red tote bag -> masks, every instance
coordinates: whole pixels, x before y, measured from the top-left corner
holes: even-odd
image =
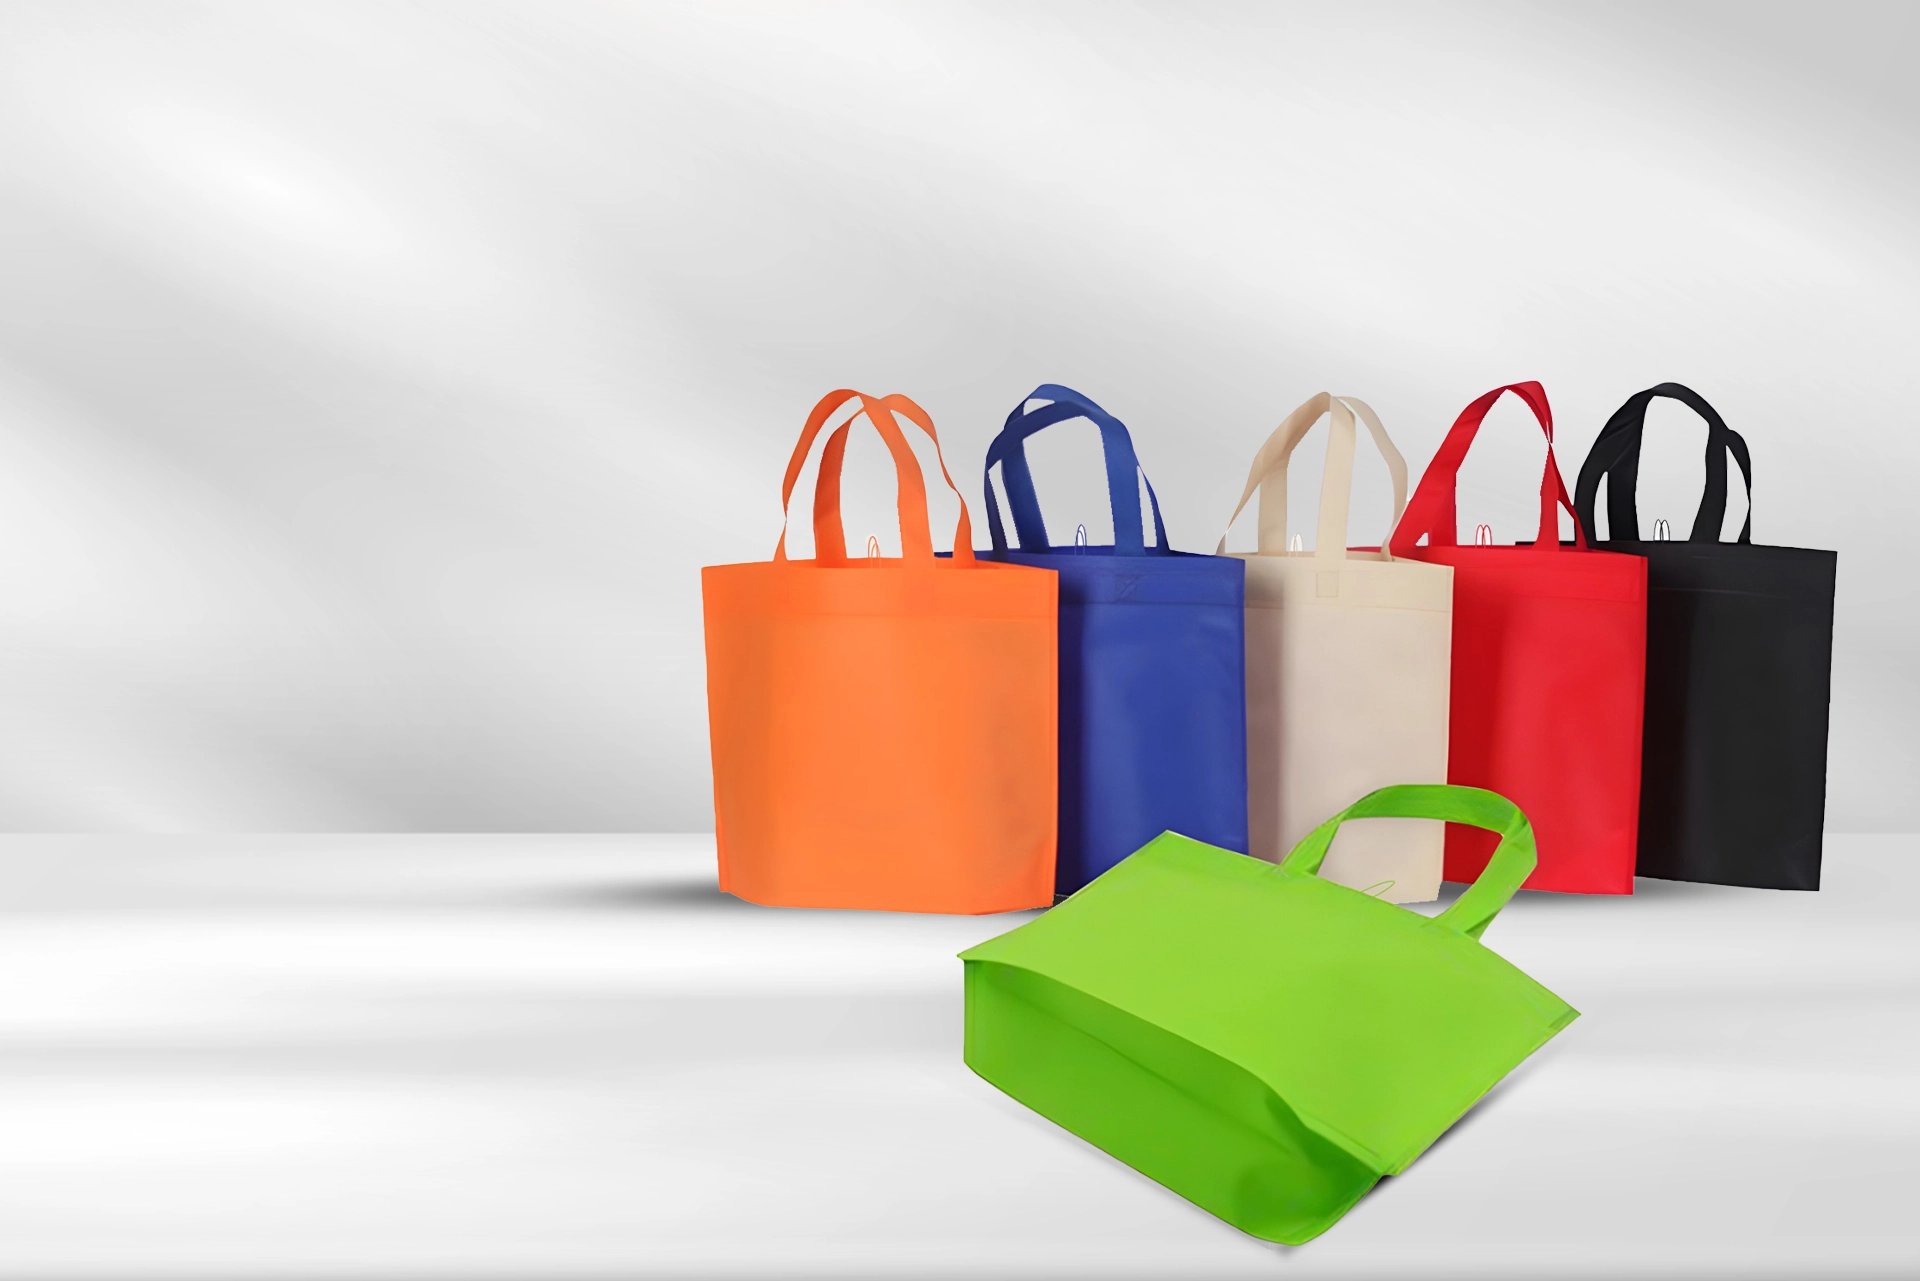
[[[1393,555],[1455,568],[1448,782],[1492,790],[1512,800],[1529,816],[1538,840],[1538,863],[1524,888],[1581,893],[1632,893],[1636,857],[1646,642],[1646,561],[1636,556],[1591,549],[1576,517],[1574,542],[1561,544],[1557,509],[1575,510],[1553,456],[1551,410],[1539,382],[1524,382],[1491,391],[1464,409],[1433,458],[1388,543]],[[1532,543],[1503,546],[1457,544],[1457,473],[1489,409],[1508,391],[1530,406],[1547,438],[1538,534]],[[1445,879],[1471,883],[1480,876],[1498,841],[1491,833],[1449,824],[1445,848]]]

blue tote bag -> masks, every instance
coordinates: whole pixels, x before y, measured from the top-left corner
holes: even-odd
[[[1078,392],[1049,383],[1026,397],[988,448],[985,483],[993,559],[1057,571],[1059,590],[1059,801],[1056,894],[1071,894],[1166,830],[1242,853],[1248,851],[1243,560],[1172,551],[1149,483],[1155,543],[1147,545],[1140,493],[1143,477],[1126,426]],[[1049,543],[1025,453],[1025,440],[1044,427],[1078,418],[1090,420],[1101,431],[1115,538],[1114,546]],[[1010,550],[991,478],[997,464],[1020,548]]]

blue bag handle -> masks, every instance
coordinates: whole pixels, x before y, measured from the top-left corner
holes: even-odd
[[[1116,555],[1170,555],[1164,523],[1151,483],[1146,481],[1157,545],[1147,548],[1138,491],[1144,479],[1126,426],[1086,396],[1063,386],[1045,383],[1021,400],[987,450],[984,479],[990,535],[995,552],[1007,551],[1007,542],[991,474],[996,463],[1002,467],[1002,482],[1021,549],[1044,550],[1049,546],[1024,447],[1027,438],[1045,427],[1076,418],[1086,418],[1100,428],[1113,521]],[[1029,412],[1026,405],[1033,399],[1052,402]]]

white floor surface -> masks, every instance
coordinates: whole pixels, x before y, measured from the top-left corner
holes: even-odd
[[[1914,1276],[1920,1263],[1920,837],[1833,836],[1818,895],[1643,882],[1631,900],[1521,894],[1485,939],[1584,1013],[1400,1178],[1388,1180],[1320,1240],[1290,1251],[1249,1239],[1000,1095],[962,1065],[959,950],[1025,920],[762,910],[715,890],[710,837],[0,838],[0,1274],[11,1277],[1139,1276],[1143,1277]]]

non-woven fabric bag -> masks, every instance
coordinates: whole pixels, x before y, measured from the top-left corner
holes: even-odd
[[[1609,420],[1589,453],[1575,489],[1582,528],[1596,545],[1645,558],[1648,564],[1648,640],[1638,870],[1643,876],[1767,888],[1816,890],[1819,885],[1825,793],[1836,552],[1752,544],[1751,465],[1747,444],[1700,395],[1678,383],[1665,383],[1632,396]],[[1687,541],[1641,540],[1635,490],[1647,409],[1656,397],[1674,398],[1708,423],[1705,490]],[[1749,512],[1735,543],[1719,541],[1728,498],[1728,454],[1737,462],[1749,494]],[[1609,540],[1599,543],[1595,503],[1601,481],[1607,483]]]
[[[1407,502],[1407,466],[1374,411],[1362,401],[1320,393],[1298,408],[1274,431],[1258,453],[1228,528],[1258,492],[1258,550],[1245,559],[1250,853],[1276,862],[1328,814],[1385,784],[1446,782],[1453,571],[1448,566],[1395,558],[1388,551],[1347,547],[1357,412],[1389,467],[1395,521]],[[1444,828],[1406,819],[1356,825],[1340,832],[1320,875],[1397,903],[1433,900],[1442,880]],[[1314,549],[1289,552],[1287,520],[1288,462],[1297,446],[1323,414],[1331,418]]]
[[[810,415],[786,472],[781,499],[785,509],[816,436],[832,415],[850,401],[878,429],[896,464],[902,557],[849,559],[841,526],[839,475],[850,423],[836,431],[823,451],[816,490],[813,560],[788,560],[784,531],[771,561],[706,567],[702,579],[720,888],[762,904],[980,914],[1052,903],[1056,791],[1056,576],[1046,571],[975,559],[964,499],[950,559],[933,553],[922,473],[895,415],[917,424],[939,446],[932,419],[905,396],[875,398],[842,389],[823,398]]]
[[[975,1072],[1022,1103],[1237,1227],[1267,1240],[1301,1244],[1332,1226],[1381,1176],[1399,1174],[1509,1072],[1577,1016],[1570,1006],[1479,942],[1479,936],[1533,868],[1534,842],[1526,818],[1509,802],[1486,791],[1413,784],[1373,792],[1318,827],[1277,865],[1166,833],[1049,914],[960,954],[965,964],[965,1061]],[[1499,843],[1478,882],[1431,919],[1315,875],[1341,823],[1378,817],[1439,819],[1491,828]]]
[[[1641,557],[1591,549],[1577,523],[1574,543],[1563,546],[1558,533],[1558,508],[1575,511],[1554,459],[1551,408],[1539,382],[1527,382],[1491,390],[1464,409],[1428,466],[1389,542],[1393,555],[1453,566],[1454,572],[1449,782],[1491,789],[1510,798],[1526,812],[1538,837],[1539,863],[1526,888],[1567,892],[1632,893],[1635,864],[1646,638],[1646,561]],[[1460,467],[1488,410],[1509,391],[1531,408],[1547,438],[1537,537],[1531,544],[1457,546],[1456,482]],[[1493,847],[1490,835],[1457,827],[1446,833],[1446,879],[1467,882],[1477,877]]]
[[[1243,852],[1248,847],[1243,563],[1236,559],[1172,551],[1151,485],[1147,485],[1156,542],[1147,544],[1140,492],[1144,480],[1127,427],[1095,403],[1064,386],[1042,385],[1016,407],[988,449],[985,484],[993,560],[1057,571],[1059,578],[1059,837],[1056,892],[1068,895],[1163,831],[1172,830]],[[1101,434],[1115,540],[1111,547],[1049,541],[1025,453],[1025,440],[1044,427],[1083,417]],[[1019,548],[1010,549],[994,494],[992,472],[998,466]]]

